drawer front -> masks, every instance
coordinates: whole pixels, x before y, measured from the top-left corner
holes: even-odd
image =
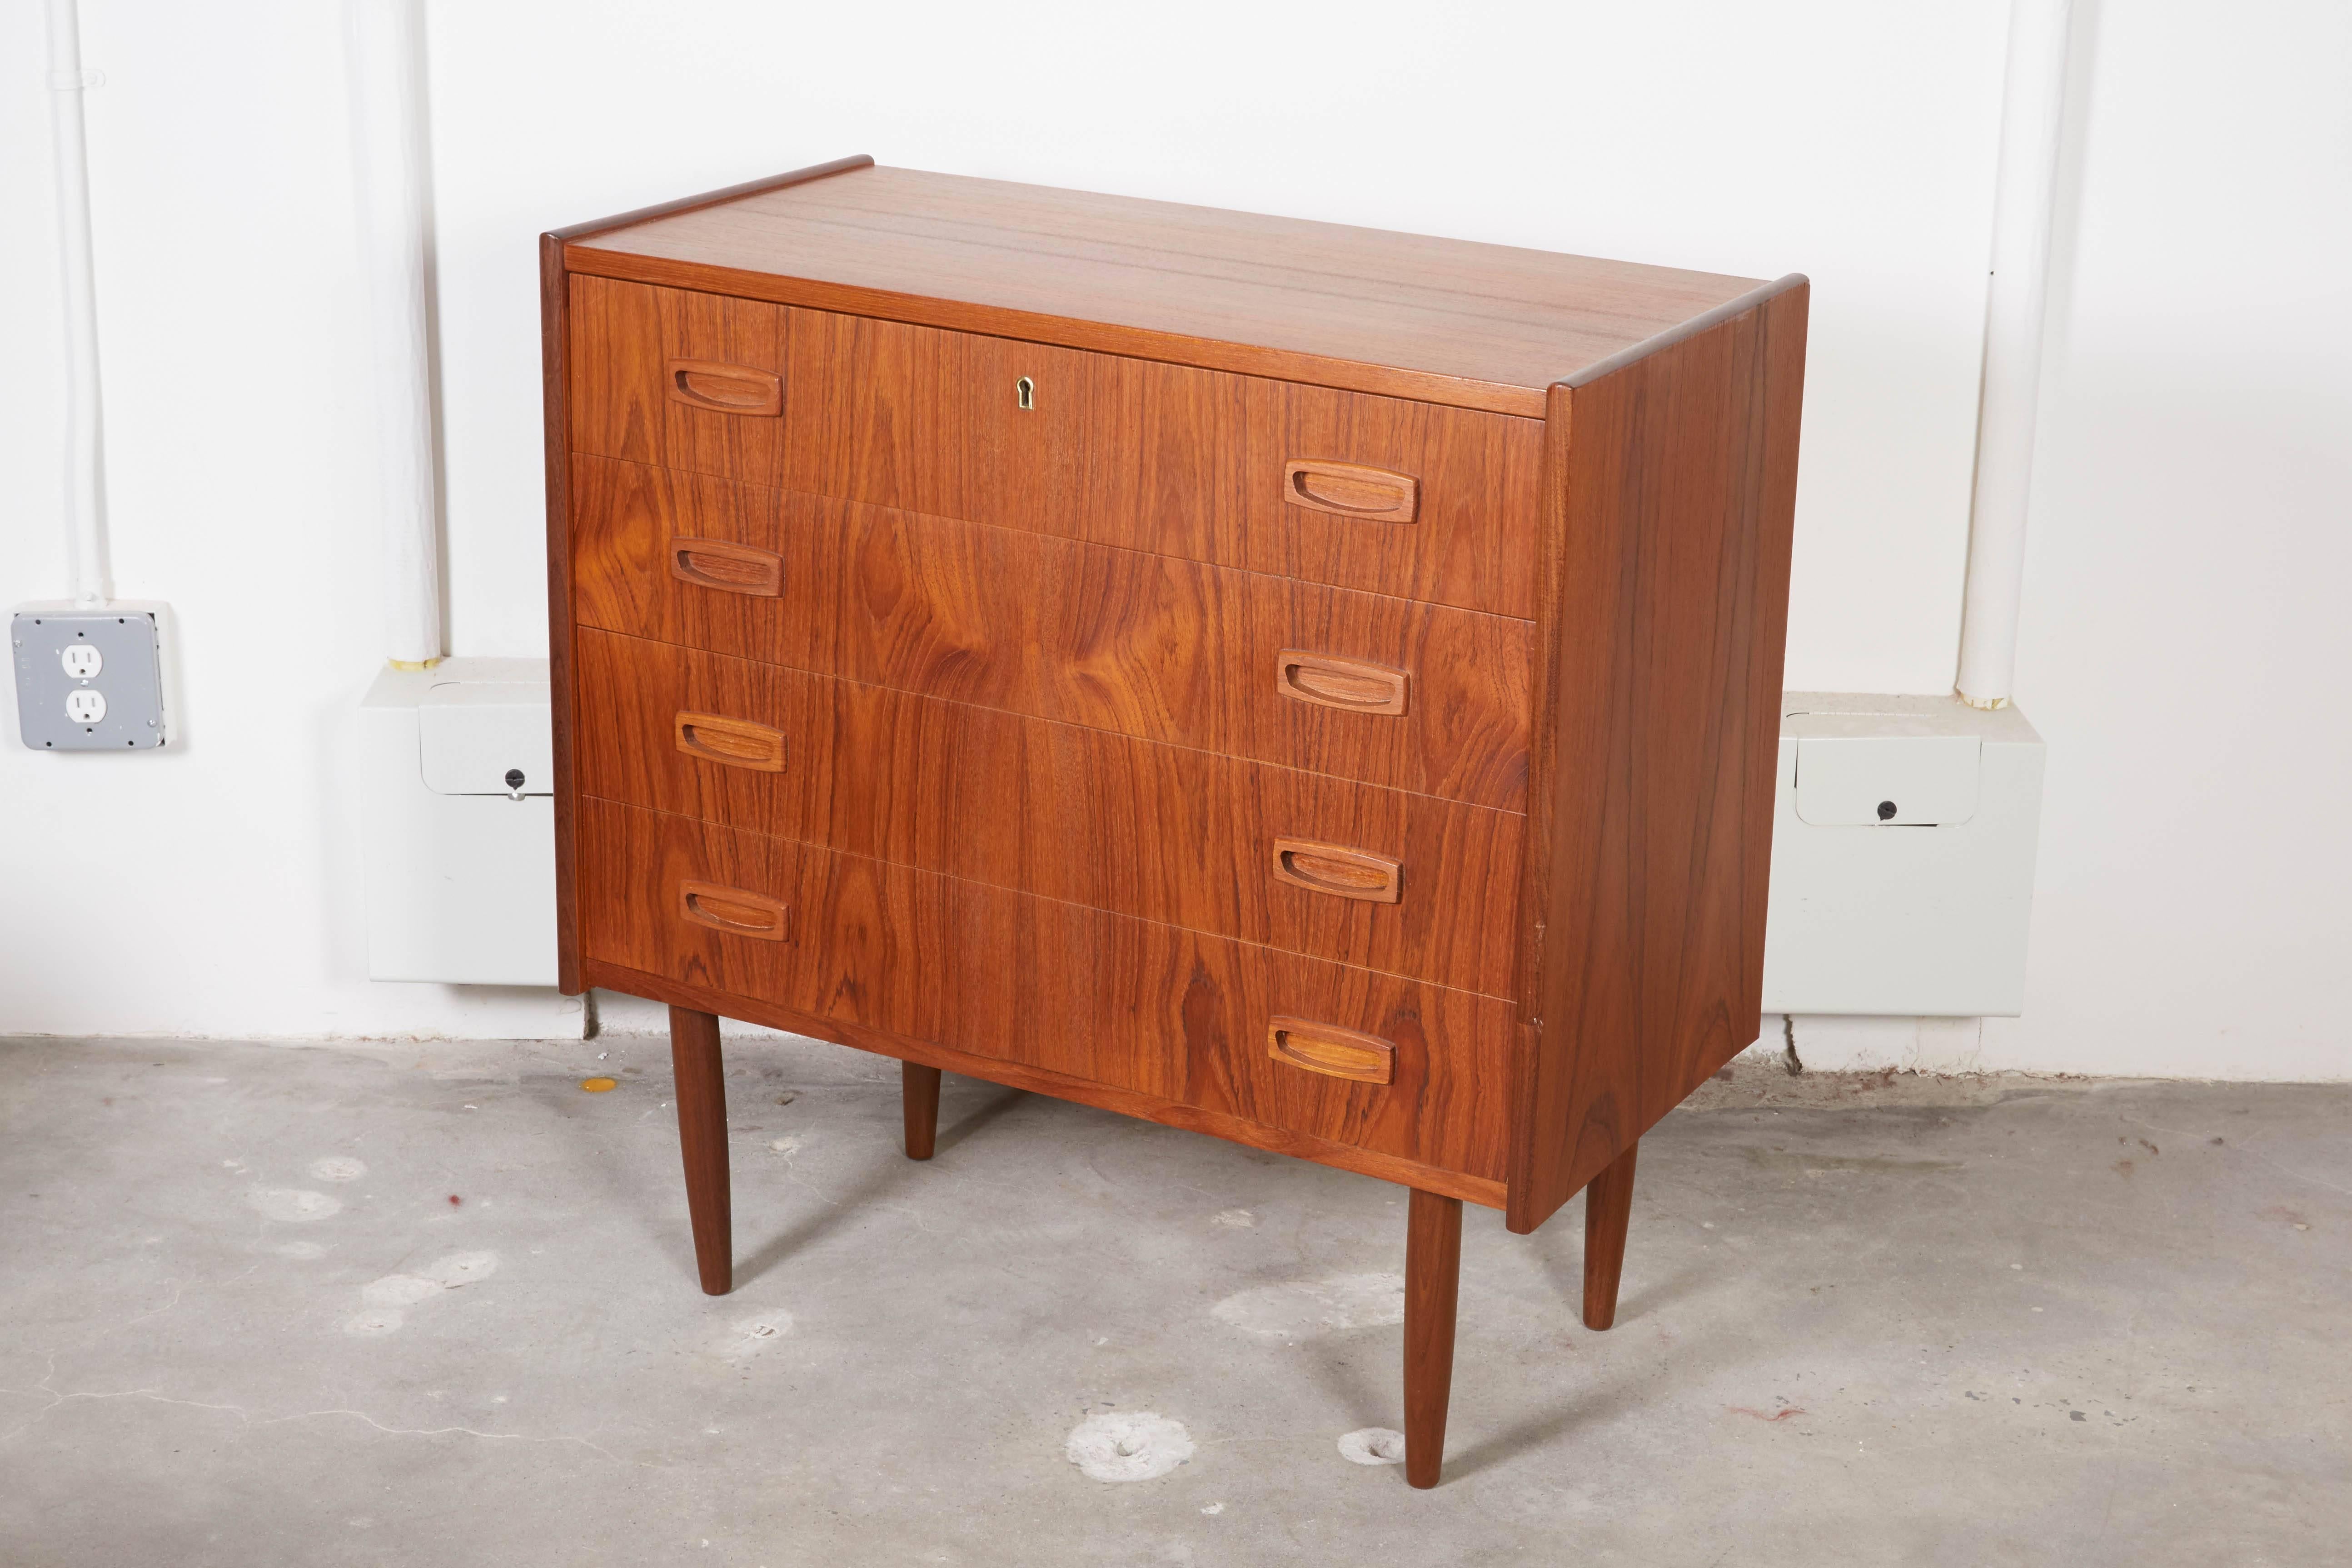
[[[1542,426],[1538,421],[578,275],[572,279],[573,450],[937,516],[962,519],[1531,619]]]
[[[576,777],[583,794],[853,852],[861,856],[1495,996],[1509,995],[1523,816],[593,630],[578,633]]]
[[[582,625],[1499,809],[1524,810],[1531,623],[942,518],[928,517],[584,456],[573,458],[574,615]]]
[[[1488,1179],[1504,1179],[1511,1004],[1423,984],[684,818],[585,798],[578,815],[583,945],[590,957],[823,1018],[1078,1077]],[[1360,1064],[1377,1060],[1385,1081],[1374,1081]]]

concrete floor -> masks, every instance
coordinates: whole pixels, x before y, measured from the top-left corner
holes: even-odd
[[[739,1289],[714,1300],[696,1289],[660,1042],[376,1049],[41,1039],[0,1044],[0,1562],[14,1565],[405,1564],[1346,1564],[2323,1563],[2352,1552],[2344,1333],[2352,1247],[2352,1089],[1791,1077],[1749,1061],[1645,1141],[1618,1328],[1594,1335],[1575,1321],[1581,1229],[1575,1205],[1533,1238],[1470,1210],[1446,1485],[1427,1495],[1340,1454],[1342,1434],[1397,1425],[1402,1202],[1391,1186],[950,1077],[939,1158],[919,1167],[898,1153],[896,1065],[822,1045],[765,1042],[730,1049]],[[1091,1480],[1065,1453],[1081,1422],[1150,1412],[1182,1426],[1190,1459],[1151,1480]]]

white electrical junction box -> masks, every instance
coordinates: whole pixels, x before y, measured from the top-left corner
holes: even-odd
[[[1771,1013],[1947,1016],[2014,1016],[2021,1013],[2045,745],[2017,710],[1976,710],[1952,698],[1784,693],[1765,955],[1763,1008]]]
[[[367,886],[369,970],[373,979],[552,986],[557,982],[551,698],[546,659],[449,658],[426,670],[383,670],[362,702],[360,720]]]

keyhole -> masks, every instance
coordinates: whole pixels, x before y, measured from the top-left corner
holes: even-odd
[[[1877,805],[1876,814],[1881,821],[1889,820],[1898,813],[1896,804],[1891,801],[1882,801]]]
[[[1017,406],[1024,411],[1034,411],[1034,384],[1031,378],[1023,375],[1016,382]]]

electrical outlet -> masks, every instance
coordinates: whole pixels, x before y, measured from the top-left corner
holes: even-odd
[[[169,740],[163,671],[165,611],[161,605],[115,604],[100,610],[82,610],[65,604],[27,605],[13,614],[11,629],[20,735],[27,749],[55,751],[117,751],[161,748]]]

